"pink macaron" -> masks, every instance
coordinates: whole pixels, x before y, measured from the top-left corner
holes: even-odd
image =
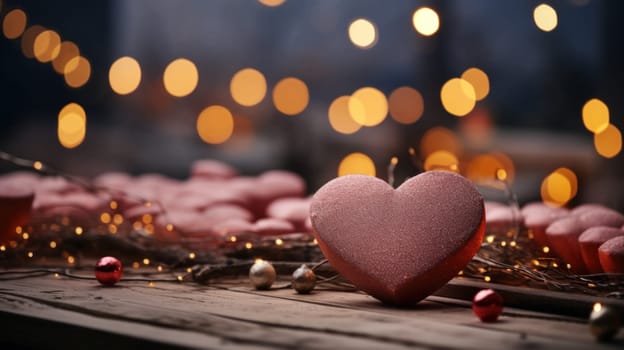
[[[235,177],[238,173],[236,169],[229,165],[223,162],[211,159],[204,159],[193,162],[191,169],[191,178],[216,179],[229,179]]]
[[[308,232],[306,228],[306,222],[309,218],[309,213],[311,198],[282,198],[274,201],[268,206],[266,212],[268,217],[286,220],[292,223],[297,231]]]

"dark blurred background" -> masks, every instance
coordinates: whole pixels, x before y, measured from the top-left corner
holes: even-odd
[[[533,12],[541,1],[465,1],[453,0],[384,2],[378,1],[287,1],[272,7],[255,0],[203,1],[136,0],[132,1],[0,1],[0,20],[15,9],[22,9],[27,17],[26,29],[38,24],[75,43],[90,64],[91,73],[84,86],[70,87],[52,65],[24,55],[24,34],[16,38],[0,37],[0,149],[26,158],[41,160],[67,172],[88,177],[109,171],[156,172],[184,179],[193,160],[211,158],[227,161],[248,175],[275,168],[294,170],[308,180],[311,192],[336,175],[341,160],[354,151],[364,153],[374,162],[377,176],[384,178],[392,156],[398,157],[396,176],[399,181],[419,171],[426,159],[423,136],[434,127],[446,127],[461,144],[461,151],[456,153],[462,173],[479,166],[475,160],[494,156],[502,164],[522,202],[540,199],[546,178],[561,166],[570,169],[578,179],[578,192],[566,189],[569,203],[599,202],[624,210],[624,168],[616,137],[610,139],[616,155],[601,156],[594,145],[594,135],[583,125],[582,108],[589,99],[598,98],[609,107],[611,128],[624,128],[624,29],[624,1],[569,0],[545,2],[557,12],[556,28],[547,32],[537,27]],[[375,87],[388,96],[398,87],[411,86],[423,96],[424,112],[418,120],[409,124],[397,123],[390,115],[380,124],[347,135],[334,130],[328,120],[328,108],[338,96],[349,95],[363,86]],[[490,92],[466,116],[459,118],[448,113],[441,102],[440,89],[448,81],[474,66],[488,74]],[[223,105],[235,116],[233,135],[223,144],[207,144],[197,135],[196,122],[200,111],[211,105]],[[309,103],[299,115],[289,117],[276,110],[270,94],[277,81],[290,76],[303,80],[309,91]],[[247,108],[232,99],[229,88],[233,74],[251,66],[266,77],[267,93],[260,103]],[[191,95],[173,98],[163,86],[163,71],[176,58],[186,58],[196,65],[200,80]],[[86,137],[76,148],[63,148],[57,136],[59,110],[72,101],[86,110]],[[142,66],[139,88],[126,96],[114,93],[109,82],[109,68],[121,56],[132,56]],[[351,42],[348,32],[350,23],[362,17],[377,26],[373,46],[361,49]],[[415,10],[424,6],[432,8],[440,18],[439,30],[429,37],[417,32],[411,20]],[[11,165],[1,164],[0,172],[15,170]]]

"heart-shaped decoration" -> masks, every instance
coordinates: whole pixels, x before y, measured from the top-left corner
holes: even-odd
[[[443,171],[430,171],[408,179],[396,190],[378,178],[361,175],[350,175],[337,178],[329,182],[319,189],[312,199],[310,213],[314,233],[325,256],[336,270],[360,289],[385,303],[400,305],[414,304],[436,291],[458,273],[471,259],[478,250],[482,241],[485,225],[483,198],[471,182],[454,173]]]

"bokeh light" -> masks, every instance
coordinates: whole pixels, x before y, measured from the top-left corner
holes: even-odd
[[[140,83],[141,79],[141,68],[138,62],[132,57],[125,56],[118,59],[112,64],[109,70],[109,82],[113,91],[118,94],[123,95],[129,94],[136,90]]]
[[[612,158],[616,156],[621,152],[622,146],[622,136],[620,131],[614,124],[609,124],[606,129],[598,133],[594,134],[594,145],[597,153],[603,157],[608,158]]]
[[[610,117],[609,110],[607,106],[604,102],[597,98],[593,98],[585,103],[582,109],[582,118],[585,128],[590,131],[594,133],[599,133],[605,130],[609,125],[610,121]]]
[[[164,72],[163,79],[164,86],[167,92],[173,96],[178,97],[183,97],[192,93],[197,86],[199,78],[198,70],[193,62],[184,58],[178,58],[169,63]]]
[[[571,198],[573,198],[577,195],[578,189],[578,179],[576,174],[571,169],[564,167],[563,167],[556,169],[555,172],[567,178],[570,184],[571,188]]]
[[[89,61],[85,57],[81,56],[77,56],[69,60],[65,66],[64,71],[64,78],[67,85],[74,88],[78,88],[84,85],[89,80],[91,73],[91,66]]]
[[[440,94],[442,104],[446,111],[451,114],[460,117],[466,116],[468,114],[474,109],[476,102],[476,97],[475,90],[469,82],[463,79],[457,78],[452,78],[443,85]]]
[[[377,41],[377,30],[374,24],[370,21],[366,19],[360,18],[353,21],[350,25],[348,30],[348,34],[351,41],[354,45],[363,49],[368,49],[375,45]]]
[[[15,39],[19,37],[23,34],[26,27],[27,21],[27,17],[24,11],[20,9],[15,9],[6,14],[3,20],[3,33],[6,38],[11,39]]]
[[[56,58],[53,59],[52,64],[55,71],[60,74],[65,74],[65,67],[68,62],[72,59],[80,55],[80,51],[77,45],[70,41],[63,41],[60,45],[60,49],[59,53]],[[73,69],[77,68],[74,65]]]
[[[357,152],[350,154],[343,158],[339,165],[338,172],[338,176],[342,176],[352,174],[361,174],[373,176],[376,174],[375,165],[371,158],[365,154]]]
[[[448,151],[442,150],[438,150],[428,155],[424,163],[424,168],[426,171],[433,170],[446,170],[450,171],[457,172],[459,168],[459,162],[456,156]]]
[[[271,7],[276,7],[283,4],[286,0],[258,0],[260,3],[266,6]]]
[[[215,105],[206,108],[199,114],[196,125],[198,134],[203,141],[210,144],[220,144],[227,141],[232,135],[234,127],[234,122],[232,114],[226,107]]]
[[[486,73],[478,68],[474,67],[468,69],[462,74],[461,78],[468,82],[473,86],[475,93],[476,100],[479,101],[485,98],[489,93],[490,89],[490,85],[489,78]]]
[[[560,207],[566,205],[575,195],[577,191],[576,184],[572,181],[576,181],[576,177],[574,174],[574,179],[568,178],[569,172],[560,170],[564,168],[561,168],[554,171],[544,178],[541,185],[540,192],[543,202],[548,205],[555,207]]]
[[[77,147],[84,141],[86,134],[86,114],[83,108],[78,103],[69,103],[58,113],[58,121],[57,134],[60,144],[64,147],[70,149]]]
[[[414,12],[412,18],[412,23],[416,31],[422,35],[426,36],[430,36],[434,34],[439,30],[440,24],[440,20],[437,12],[432,9],[428,7],[421,7]]]
[[[541,30],[546,32],[550,32],[556,28],[558,22],[557,13],[554,8],[549,5],[545,4],[541,4],[536,6],[533,13],[534,20],[537,27]]]
[[[389,111],[392,118],[402,124],[410,124],[419,120],[423,114],[424,110],[424,101],[422,95],[417,90],[407,86],[403,86],[396,89],[390,94],[388,102],[389,104]]]
[[[34,25],[27,28],[23,33],[21,37],[21,50],[25,57],[30,58],[34,58],[34,43],[37,36],[41,33],[47,29],[39,25]]]
[[[459,157],[462,154],[463,150],[462,144],[456,134],[451,129],[439,126],[427,130],[420,140],[420,152],[422,159],[426,159],[432,152],[443,150]]]
[[[39,61],[43,63],[49,62],[56,58],[59,54],[61,49],[61,39],[59,35],[55,31],[51,30],[45,30],[38,35],[35,39],[33,46],[33,51],[35,58]]]
[[[375,88],[371,87],[363,87],[354,92],[349,100],[349,111],[352,117],[355,121],[363,126],[373,127],[384,121],[388,113],[388,102],[386,97],[382,92]]]
[[[280,80],[273,89],[272,99],[273,97],[273,102],[277,110],[286,115],[295,115],[299,114],[305,110],[309,102],[309,93],[307,85],[302,80],[290,77]]]
[[[253,106],[259,103],[265,98],[267,90],[267,85],[266,80],[263,74],[257,70],[252,68],[246,68],[237,72],[232,78],[230,84],[230,93],[235,102],[243,106],[247,106],[248,107]]]
[[[330,106],[328,112],[328,116],[331,127],[337,132],[344,134],[352,134],[358,131],[362,126],[353,119],[349,110],[349,101],[352,96],[340,96],[333,101]]]

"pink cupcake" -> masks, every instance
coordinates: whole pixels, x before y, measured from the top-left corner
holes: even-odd
[[[624,273],[624,236],[618,236],[607,241],[600,246],[598,250],[598,254],[601,265],[604,272],[611,273]]]
[[[586,230],[581,234],[578,241],[579,241],[581,252],[585,265],[587,266],[588,272],[594,274],[603,272],[598,253],[598,248],[607,241],[615,237],[624,236],[624,231],[620,230],[622,229],[603,226],[596,227],[593,227]]]

